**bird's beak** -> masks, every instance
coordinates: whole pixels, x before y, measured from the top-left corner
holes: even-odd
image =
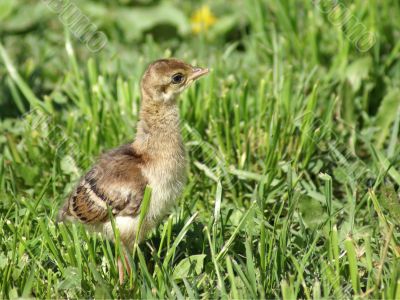
[[[207,68],[194,67],[192,73],[189,77],[190,80],[195,80],[209,73],[209,69]]]

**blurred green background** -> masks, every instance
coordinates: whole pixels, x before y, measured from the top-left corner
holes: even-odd
[[[195,59],[200,60],[227,43],[233,44],[230,51],[237,49],[242,52],[244,46],[241,41],[249,26],[248,18],[240,12],[246,4],[235,1],[228,5],[222,1],[213,2],[211,11],[210,5],[191,1],[82,1],[78,3],[65,1],[61,10],[56,9],[63,1],[18,1],[4,0],[0,5],[0,35],[5,48],[9,50],[14,62],[21,66],[21,73],[36,94],[40,97],[53,90],[60,80],[60,76],[67,63],[64,33],[69,30],[79,60],[83,61],[90,56],[97,60],[105,57],[110,60],[107,66],[111,74],[126,74],[131,76],[142,71],[142,64],[163,56],[174,55],[183,59]],[[100,31],[107,35],[106,46],[98,53],[93,54],[75,35],[78,24],[82,22],[84,17]],[[11,97],[5,74],[6,69],[1,68],[1,117],[14,116],[26,110],[27,103],[15,104]],[[239,64],[233,58],[231,70]]]
[[[21,74],[39,97],[53,91],[67,62],[65,47],[64,31],[74,31],[72,25],[64,25],[73,22],[80,13],[88,17],[91,23],[107,35],[108,42],[100,52],[93,55],[84,44],[72,36],[72,41],[80,60],[84,61],[90,56],[97,60],[107,58],[109,71],[121,74],[133,74],[140,71],[142,59],[147,62],[160,56],[173,56],[216,64],[217,53],[224,53],[221,63],[229,74],[240,68],[243,80],[258,78],[271,70],[284,72],[289,69],[313,72],[337,86],[345,109],[346,120],[354,120],[354,113],[364,111],[371,115],[376,113],[383,98],[397,92],[399,76],[398,47],[398,25],[396,21],[398,6],[397,2],[365,1],[342,1],[344,8],[333,16],[317,8],[333,1],[265,1],[214,1],[210,2],[184,1],[83,1],[77,3],[64,1],[64,14],[57,13],[49,7],[63,1],[21,1],[3,0],[0,9],[0,35],[5,48],[9,50],[14,61],[20,68]],[[358,51],[346,32],[351,29],[347,20],[348,13],[361,22],[367,31],[377,36],[377,42],[374,48],[366,54]],[[15,104],[12,98],[4,67],[1,71],[1,117],[13,116],[26,109],[26,103]],[[276,51],[285,64],[277,70],[274,61]]]

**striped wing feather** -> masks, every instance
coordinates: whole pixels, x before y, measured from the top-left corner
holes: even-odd
[[[60,211],[59,216],[60,221],[67,219],[76,219],[84,223],[93,224],[104,222],[108,220],[108,210],[110,209],[113,215],[118,216],[123,216],[127,215],[134,216],[139,213],[140,206],[147,181],[142,174],[141,169],[145,162],[142,156],[138,155],[131,144],[128,144],[102,155],[97,163],[81,180]]]

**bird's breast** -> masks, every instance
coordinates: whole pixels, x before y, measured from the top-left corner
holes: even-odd
[[[148,219],[153,220],[157,222],[168,213],[181,193],[183,189],[186,177],[186,165],[184,157],[180,155],[179,159],[174,157],[168,160],[165,160],[161,163],[152,165],[148,168],[143,170],[148,180],[148,183],[152,190],[152,195],[148,213]]]

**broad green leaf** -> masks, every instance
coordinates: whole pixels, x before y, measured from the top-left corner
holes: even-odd
[[[358,91],[361,86],[362,81],[369,77],[368,76],[372,65],[372,61],[370,57],[368,55],[367,57],[361,58],[352,63],[347,69],[346,72],[346,77],[352,87],[353,91]]]
[[[204,260],[206,256],[205,254],[201,254],[199,255],[193,255],[184,259],[181,261],[179,263],[174,269],[173,276],[174,279],[182,279],[187,277],[192,274],[194,274],[199,275],[201,272],[203,268],[204,262]]]
[[[299,207],[301,214],[301,216],[304,222],[309,228],[314,229],[318,227],[321,224],[326,221],[327,217],[327,215],[320,202],[312,198],[308,197],[305,197],[299,201]]]
[[[61,161],[61,170],[66,174],[71,175],[75,175],[79,174],[79,170],[74,159],[71,156],[67,155],[63,157]]]
[[[140,38],[144,32],[153,28],[156,26],[165,24],[175,26],[179,34],[183,35],[189,32],[189,22],[183,12],[173,5],[164,1],[162,4],[156,6],[144,7],[140,7],[119,9],[115,15],[115,20],[124,32],[125,36],[128,40],[134,40]]]

